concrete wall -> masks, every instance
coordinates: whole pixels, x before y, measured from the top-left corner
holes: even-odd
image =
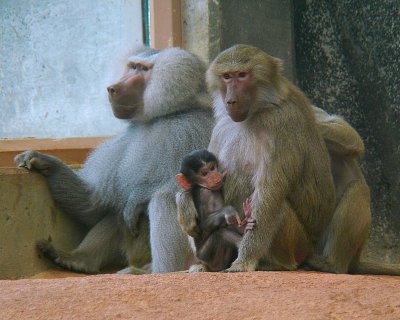
[[[35,244],[38,239],[52,239],[59,249],[70,250],[78,245],[84,234],[84,230],[57,209],[50,195],[45,179],[37,173],[29,173],[24,170],[0,168],[0,279],[28,277],[54,266],[46,259],[40,256]]]
[[[329,111],[344,116],[360,133],[366,145],[366,154],[361,164],[372,192],[373,212],[373,225],[368,253],[386,261],[400,261],[400,98],[400,2],[388,0],[357,0],[353,1],[339,0],[335,1],[320,0],[318,1],[296,1],[296,60],[298,80],[301,87],[315,104]]]
[[[119,131],[124,124],[113,117],[106,97],[106,87],[111,81],[110,76],[116,56],[136,44],[142,44],[141,0],[110,0],[106,1],[84,0],[79,1],[61,0],[54,1],[50,0],[33,1],[25,0],[2,0],[0,6],[0,138],[27,137],[64,137],[94,135],[108,135]]]
[[[186,48],[202,57],[204,61],[209,62],[220,52],[235,44],[241,43],[257,46],[272,55],[284,60],[285,74],[291,80],[295,80],[294,57],[293,24],[293,11],[292,0],[254,0],[250,1],[234,0],[184,0],[183,5],[183,37]]]

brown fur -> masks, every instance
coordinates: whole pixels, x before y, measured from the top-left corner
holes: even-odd
[[[310,186],[304,176],[297,180],[305,191],[299,198],[292,194],[296,189],[290,191],[281,209],[281,220],[278,214],[271,214],[269,201],[273,200],[270,189],[279,187],[293,172],[281,171],[275,184],[257,184],[261,176],[268,177],[277,166],[294,162],[299,156],[299,150],[312,158],[319,158],[322,150],[304,132],[304,128],[293,127],[287,122],[282,127],[296,135],[294,142],[302,147],[297,149],[291,139],[284,141],[272,137],[274,120],[266,120],[270,116],[267,111],[260,110],[260,102],[265,98],[265,106],[269,102],[282,110],[302,108],[310,110],[308,102],[300,90],[291,84],[280,75],[280,63],[267,55],[263,68],[263,53],[258,49],[247,46],[236,46],[221,54],[212,64],[207,74],[209,87],[214,94],[214,98],[217,121],[209,148],[221,158],[221,162],[236,173],[236,177],[231,174],[232,180],[227,179],[225,198],[235,204],[250,193],[252,188],[260,188],[266,202],[265,206],[253,207],[254,215],[258,223],[257,231],[266,233],[260,236],[255,232],[249,235],[243,242],[239,254],[239,258],[229,270],[253,270],[259,256],[264,255],[260,269],[288,270],[297,268],[303,262],[312,269],[329,272],[344,273],[400,274],[399,265],[360,260],[361,251],[368,237],[371,223],[370,192],[360,168],[359,157],[364,153],[364,145],[359,135],[349,124],[339,117],[329,115],[319,108],[313,108],[317,131],[322,136],[329,151],[331,163],[331,172],[334,180],[336,197],[336,208],[333,214],[327,210],[305,216],[302,212],[310,212],[312,202],[305,201],[308,197],[316,201],[330,201],[330,185],[319,183],[322,193]],[[242,70],[250,67],[256,77],[259,93],[254,99],[247,119],[237,124],[229,121],[223,106],[220,75],[229,70]],[[243,163],[243,154],[241,149],[245,149],[246,154],[254,150],[268,154],[270,162],[260,163],[268,168],[265,172],[258,168],[244,172],[241,166],[247,167],[248,163]],[[271,237],[271,227],[261,227],[260,215],[278,231]],[[314,175],[321,177],[322,170],[326,170],[325,159],[318,159],[323,161],[325,165],[313,167]],[[229,134],[238,138],[236,143],[227,144],[224,140]],[[286,112],[281,119],[293,117],[294,111]],[[306,121],[314,127],[314,122],[307,114]],[[277,144],[279,140],[281,148],[277,155]],[[247,123],[251,123],[251,134],[249,132]],[[255,91],[253,85],[249,91]],[[240,154],[241,158],[233,155]],[[272,241],[268,248],[268,241]],[[268,182],[267,178],[261,181]],[[305,149],[307,145],[312,148]],[[281,129],[277,124],[277,130]]]
[[[257,222],[257,228],[244,236],[237,259],[228,271],[248,271],[255,270],[263,258],[271,264],[283,259],[278,255],[271,256],[275,248],[284,247],[277,251],[284,253],[288,249],[279,237],[281,226],[291,219],[300,222],[307,240],[313,249],[317,249],[333,215],[335,203],[335,194],[333,180],[330,171],[330,159],[324,142],[317,128],[312,106],[300,90],[283,77],[281,71],[281,62],[258,49],[250,46],[238,45],[223,52],[214,60],[207,73],[208,84],[214,98],[214,109],[217,122],[212,135],[209,150],[217,155],[223,169],[227,169],[229,173],[224,188],[226,202],[238,208],[245,198],[252,194],[252,213]],[[239,74],[232,93],[227,73],[232,74],[232,80],[238,72],[249,73],[248,80],[241,82]],[[239,121],[235,122],[235,112],[245,108],[247,116],[243,120],[238,116]],[[283,260],[289,270],[296,266],[293,259]],[[234,106],[231,111],[226,93],[230,93]],[[282,246],[274,245],[277,240]]]
[[[257,269],[272,270],[292,270],[298,268],[301,263],[305,262],[311,269],[339,273],[356,273],[400,275],[400,269],[399,265],[368,261],[360,261],[361,251],[368,237],[371,223],[370,192],[359,165],[359,158],[364,152],[364,145],[360,136],[346,121],[335,115],[331,115],[320,109],[313,106],[317,129],[322,136],[328,149],[331,161],[331,170],[334,181],[336,196],[336,208],[328,227],[323,230],[323,234],[317,246],[313,245],[309,236],[292,207],[287,202],[283,210],[286,214],[282,221],[276,220],[269,222],[278,226],[278,230],[272,241],[270,249],[260,261]],[[220,151],[224,156],[223,160],[228,168],[239,168],[243,155],[258,149],[260,144],[264,145],[268,140],[267,131],[259,132],[258,136],[244,135],[245,131],[242,124],[232,122],[226,114],[222,106],[214,109],[218,122],[214,130],[210,149]],[[251,66],[250,60],[255,61],[252,56],[259,56],[260,52],[255,54],[254,48],[246,46],[240,46],[243,56],[241,60],[232,59],[233,55],[219,56],[218,64],[214,63],[207,74],[209,86],[214,95],[215,105],[222,104],[220,92],[223,87],[218,74],[230,68],[242,69]],[[235,171],[235,177],[230,174],[231,180],[227,178],[226,184],[230,186],[225,191],[225,198],[231,202],[236,208],[240,208],[241,203],[252,191],[252,173],[246,162],[243,168]],[[190,208],[190,199],[187,198],[181,201],[180,207],[187,209],[184,216],[180,210],[179,215],[181,226],[189,231],[195,230],[196,226],[193,221],[195,213]],[[234,135],[242,144],[229,153],[225,153],[221,146],[225,138],[229,139],[230,135]],[[276,99],[276,91],[263,88],[264,92],[269,92],[272,100]],[[281,70],[279,60],[269,66],[273,69]],[[264,81],[265,85],[278,83],[275,76],[269,81]]]

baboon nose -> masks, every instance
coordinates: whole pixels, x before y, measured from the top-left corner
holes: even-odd
[[[232,105],[236,103],[236,100],[228,100],[227,103],[228,105]]]
[[[109,94],[113,96],[114,95],[118,92],[117,91],[115,87],[114,86],[111,86],[107,87],[107,90]]]

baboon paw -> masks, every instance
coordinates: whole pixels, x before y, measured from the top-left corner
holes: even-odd
[[[128,267],[118,271],[117,274],[128,274],[139,275],[152,273],[144,269],[142,269],[134,266],[130,266]]]
[[[40,153],[36,151],[29,150],[17,155],[14,159],[15,162],[18,167],[23,167],[29,170],[31,170],[35,169],[40,171],[44,171],[49,169],[51,167],[51,163]]]
[[[226,268],[225,272],[248,272],[255,271],[256,269],[257,263],[255,262],[233,262],[231,266],[227,270]]]
[[[15,156],[14,159],[15,164],[16,162],[17,167],[25,168],[29,170],[33,169],[32,168],[32,165],[30,161],[35,157],[36,153],[37,152],[29,150]]]
[[[238,225],[240,223],[240,219],[237,213],[235,212],[228,212],[230,213],[226,213],[225,216],[226,223],[229,225]]]
[[[79,272],[91,274],[95,274],[99,272],[98,266],[91,264],[84,260],[78,257],[71,257],[72,254],[61,251],[56,250],[50,241],[43,239],[38,240],[36,244],[38,248],[46,258],[53,262],[58,267],[76,272]]]
[[[59,258],[59,256],[53,246],[50,241],[43,239],[39,240],[38,240],[36,244],[38,249],[42,252],[44,256],[54,262],[55,261]]]
[[[188,271],[191,273],[200,272],[207,272],[207,267],[202,264],[196,264],[191,266],[190,267]]]

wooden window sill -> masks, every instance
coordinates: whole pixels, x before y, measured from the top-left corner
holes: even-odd
[[[77,138],[43,139],[35,138],[13,139],[0,139],[0,167],[11,169],[15,168],[14,157],[18,154],[26,150],[34,150],[53,155],[61,159],[66,163],[70,165],[81,165],[93,148],[109,137],[102,136],[104,137],[81,137]]]

